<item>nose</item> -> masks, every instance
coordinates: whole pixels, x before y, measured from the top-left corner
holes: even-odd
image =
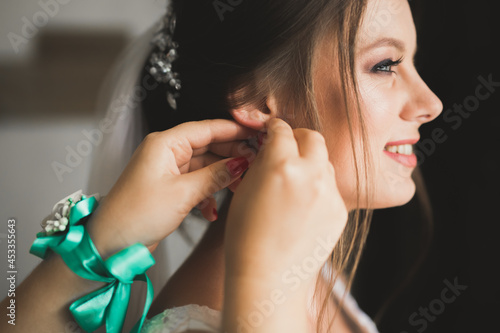
[[[418,122],[420,125],[432,121],[440,115],[443,109],[443,105],[440,99],[436,96],[419,75],[415,72],[416,78],[408,85],[409,93],[409,98],[408,103],[401,116],[408,120]]]

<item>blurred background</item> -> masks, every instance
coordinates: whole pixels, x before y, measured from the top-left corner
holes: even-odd
[[[417,332],[498,332],[497,315],[500,311],[499,258],[500,219],[496,209],[500,200],[500,154],[498,134],[500,130],[500,73],[498,69],[498,26],[491,0],[431,0],[411,2],[418,30],[417,68],[424,80],[444,103],[444,113],[433,122],[421,127],[421,139],[430,138],[434,129],[443,129],[447,141],[435,145],[432,152],[421,154],[420,165],[433,209],[433,225],[422,224],[422,210],[417,195],[407,206],[376,211],[353,291],[360,307],[378,320],[380,332],[412,333]],[[40,260],[27,251],[40,227],[40,220],[49,214],[55,201],[81,188],[85,190],[91,158],[84,158],[61,177],[54,171],[54,162],[64,163],[67,156],[85,138],[84,131],[96,128],[97,118],[95,112],[99,88],[110,66],[129,41],[143,32],[164,13],[165,0],[107,0],[56,0],[26,1],[2,0],[0,7],[0,266],[5,268],[7,220],[14,217],[17,222],[17,285],[25,278]],[[475,105],[478,84],[489,96]],[[0,293],[4,298],[8,286],[2,278]],[[495,82],[486,87],[483,80]],[[459,113],[456,107],[469,108]]]
[[[79,142],[85,137],[82,131],[95,129],[97,125],[96,104],[100,85],[113,61],[131,40],[149,28],[165,12],[166,0],[104,0],[57,0],[25,1],[1,0],[0,5],[0,220],[0,267],[6,267],[6,248],[7,219],[15,218],[17,222],[17,245],[16,256],[18,285],[42,259],[28,253],[29,247],[40,228],[40,221],[50,213],[56,201],[79,189],[85,190],[90,164],[90,157],[84,158],[69,171],[58,177],[54,162],[64,164],[69,151],[76,149]],[[3,272],[0,293],[2,299],[6,294],[7,284]]]

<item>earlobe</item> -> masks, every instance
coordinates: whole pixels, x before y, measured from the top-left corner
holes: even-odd
[[[272,118],[276,117],[276,102],[274,97],[270,97],[266,100],[266,104],[264,109],[260,109],[254,106],[248,105],[235,109],[231,109],[230,113],[234,119],[236,121],[244,126],[254,129],[259,130],[265,127],[265,124]]]

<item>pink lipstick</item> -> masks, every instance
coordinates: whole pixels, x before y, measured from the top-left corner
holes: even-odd
[[[401,140],[387,143],[384,149],[384,153],[391,158],[405,166],[412,168],[417,167],[417,158],[413,151],[413,147],[412,145],[418,142],[419,138],[413,139]]]

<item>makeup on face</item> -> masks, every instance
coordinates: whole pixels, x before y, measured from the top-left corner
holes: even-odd
[[[413,152],[414,150],[412,146],[418,142],[419,138],[415,139],[401,140],[387,143],[384,149],[384,153],[391,158],[400,163],[408,167],[413,168],[417,166],[417,157]]]

